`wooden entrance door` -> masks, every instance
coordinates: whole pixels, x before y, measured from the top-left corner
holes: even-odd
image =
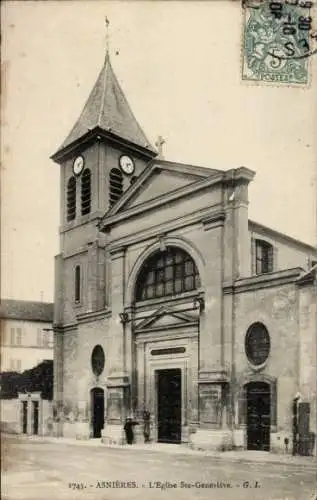
[[[33,434],[36,435],[38,434],[39,428],[39,401],[32,401],[33,417]]]
[[[104,390],[100,388],[95,388],[91,390],[92,399],[92,420],[93,438],[101,438],[101,431],[104,427]]]
[[[250,450],[258,450],[269,451],[270,447],[270,429],[271,419],[270,415],[271,409],[270,392],[270,388],[269,384],[262,382],[251,382],[246,386],[247,394],[247,448]]]
[[[27,426],[28,420],[27,416],[28,410],[28,402],[26,401],[22,401],[21,415],[22,419],[22,432],[23,434],[27,434]]]
[[[157,396],[158,418],[158,442],[175,443],[181,443],[181,420],[182,416],[181,383],[181,369],[166,369],[157,371]]]

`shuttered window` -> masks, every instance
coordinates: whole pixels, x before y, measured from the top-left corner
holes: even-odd
[[[123,193],[123,176],[120,170],[116,168],[112,168],[110,172],[110,175],[109,182],[110,180],[109,198],[110,207],[112,207],[118,200],[122,195]]]
[[[91,172],[89,169],[85,169],[82,175],[81,182],[81,215],[85,215],[90,213],[91,209]]]
[[[68,222],[75,219],[76,213],[76,181],[75,177],[71,177],[68,182],[67,187],[67,220]]]

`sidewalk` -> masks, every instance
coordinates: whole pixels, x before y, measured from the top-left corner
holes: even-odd
[[[93,447],[98,447],[124,450],[135,451],[145,451],[165,453],[172,455],[185,455],[213,457],[221,460],[250,463],[260,463],[283,464],[289,466],[293,466],[312,467],[316,469],[317,462],[314,456],[307,457],[303,456],[294,456],[287,454],[276,454],[267,452],[259,451],[242,450],[221,452],[205,450],[195,450],[185,445],[158,443],[139,444],[129,445],[106,445],[102,443],[100,439],[78,440],[70,438],[56,437],[23,436],[19,435],[15,435],[14,437],[24,441],[33,441],[46,443]],[[14,435],[7,435],[8,438]]]

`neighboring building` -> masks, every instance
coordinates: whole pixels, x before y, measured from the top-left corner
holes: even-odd
[[[284,450],[291,441],[294,430],[293,408],[299,401],[308,403],[305,414],[311,430],[316,432],[316,265],[316,252],[313,247],[248,220],[248,186],[255,174],[244,166],[225,171],[160,160],[134,117],[116,77],[107,54],[103,68],[81,115],[64,143],[51,158],[61,166],[61,253],[56,257],[54,398],[60,420],[60,435],[80,437],[103,437],[104,442],[122,442],[122,428],[126,415],[131,412],[140,420],[144,408],[151,413],[151,439],[163,442],[189,442],[200,448],[225,448],[233,445],[249,449]]]
[[[0,376],[1,417],[0,421],[1,425],[1,430],[10,433],[44,435],[51,434],[53,430],[52,397],[53,398],[53,360],[46,360],[30,369],[22,371],[23,373],[2,372]]]
[[[48,303],[27,301],[2,299],[0,303],[1,352],[1,372],[8,371],[14,371],[21,372],[37,365],[43,361],[53,359],[53,334],[52,330],[53,314],[53,303]]]

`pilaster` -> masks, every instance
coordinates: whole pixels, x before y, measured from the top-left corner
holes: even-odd
[[[98,245],[96,241],[88,244],[88,259],[87,282],[87,311],[92,312],[97,310],[98,302],[98,254],[97,256],[98,249]]]

